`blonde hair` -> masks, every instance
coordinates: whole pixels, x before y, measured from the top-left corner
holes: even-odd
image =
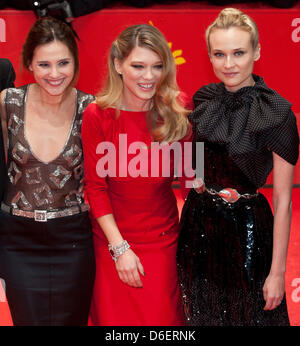
[[[159,142],[163,141],[172,142],[182,139],[187,133],[190,127],[187,117],[189,111],[185,109],[178,98],[179,90],[176,80],[176,69],[175,60],[171,52],[167,42],[162,33],[156,28],[151,25],[143,24],[127,27],[113,43],[112,42],[108,62],[108,73],[104,87],[96,97],[96,102],[100,108],[116,107],[118,116],[122,101],[123,83],[122,78],[116,71],[114,62],[116,58],[121,64],[136,46],[147,48],[156,53],[162,61],[163,65],[161,79],[157,86],[155,94],[153,98],[152,107],[148,112],[147,120],[152,132],[153,138]],[[162,124],[158,125],[158,119],[162,119]]]
[[[236,27],[246,31],[250,33],[251,44],[254,49],[256,48],[259,42],[259,34],[257,26],[253,19],[247,15],[243,12],[235,8],[225,8],[220,12],[218,16],[212,24],[207,27],[206,34],[206,40],[208,52],[210,53],[210,45],[209,38],[211,33],[216,29],[228,29],[232,27]]]

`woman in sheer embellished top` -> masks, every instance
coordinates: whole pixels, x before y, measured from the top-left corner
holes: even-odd
[[[76,81],[79,67],[77,46],[71,29],[64,23],[52,18],[42,18],[33,25],[23,47],[23,65],[34,75],[35,83],[16,88],[8,88],[1,93],[2,122],[7,160],[6,192],[1,206],[0,217],[0,260],[1,272],[6,284],[6,293],[14,325],[83,325],[87,323],[95,269],[91,227],[88,214],[88,207],[83,196],[83,155],[81,141],[81,125],[83,112],[86,106],[93,100],[93,96],[82,92],[73,87]]]

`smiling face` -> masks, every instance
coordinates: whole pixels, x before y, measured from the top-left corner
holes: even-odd
[[[222,81],[228,91],[234,92],[243,87],[254,85],[254,81],[252,75],[254,62],[258,60],[260,56],[260,44],[255,48],[252,47],[250,33],[237,27],[231,27],[228,29],[216,29],[212,31],[209,38],[210,48],[210,53],[209,51],[210,58],[216,77]]]
[[[151,101],[156,91],[157,85],[161,79],[162,75],[163,63],[158,55],[150,49],[136,46],[138,47],[133,48],[130,54],[124,61],[120,62],[115,58],[115,67],[117,72],[122,75],[123,85],[123,94],[122,103],[126,110],[127,109],[137,111],[141,111],[148,110],[151,104]]]
[[[63,94],[70,85],[73,80],[75,67],[74,63],[74,59],[70,51],[66,45],[59,41],[51,41],[53,42],[41,45],[36,47],[34,53],[32,61],[28,69],[33,72],[34,77],[37,83],[46,93],[52,96],[58,96]]]

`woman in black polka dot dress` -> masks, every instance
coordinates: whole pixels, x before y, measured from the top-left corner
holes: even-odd
[[[187,325],[240,326],[268,326],[289,325],[289,321],[285,296],[285,270],[291,218],[291,200],[294,166],[298,160],[299,140],[295,116],[291,109],[291,104],[267,86],[262,78],[253,74],[253,65],[260,57],[260,47],[257,28],[253,20],[242,12],[235,9],[224,9],[208,28],[206,33],[208,52],[215,74],[222,83],[206,85],[197,91],[193,99],[195,108],[189,117],[194,129],[195,141],[205,142],[204,161],[204,182],[199,179],[195,181],[195,188],[190,193],[183,208],[178,253],[178,264],[186,321]],[[274,173],[273,180],[273,199],[274,217],[266,198],[257,191],[265,182],[272,169]]]

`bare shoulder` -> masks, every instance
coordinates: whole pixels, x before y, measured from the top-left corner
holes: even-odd
[[[5,111],[5,97],[7,89],[5,89],[1,91],[0,94],[0,108],[2,115],[2,117],[4,117]]]
[[[7,89],[5,89],[1,91],[0,94],[0,99],[1,103],[5,101],[4,100]]]

